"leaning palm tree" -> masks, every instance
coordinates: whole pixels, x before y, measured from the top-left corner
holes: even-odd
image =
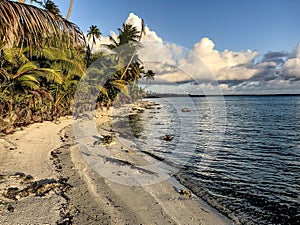
[[[123,80],[134,58],[136,58],[137,47],[138,47],[142,37],[145,32],[144,20],[142,18],[141,23],[141,28],[140,33],[137,29],[137,28],[130,24],[123,24],[122,29],[119,29],[119,32],[118,41],[114,39],[114,38],[110,36],[110,41],[111,39],[112,43],[109,47],[113,49],[120,46],[129,44],[133,44],[134,51],[133,51],[125,69],[122,74],[120,79]]]
[[[41,46],[45,44],[59,46],[80,46],[85,45],[85,39],[84,35],[78,26],[46,10],[44,10],[34,6],[7,0],[0,0],[0,50],[10,48],[13,46],[17,46],[21,47],[26,46]],[[48,38],[50,37],[56,37],[54,38]]]
[[[93,45],[97,44],[96,43],[96,40],[99,39],[100,39],[101,35],[102,34],[97,26],[98,25],[94,25],[90,26],[90,27],[87,34],[88,40],[92,39],[92,43],[91,52],[93,49]]]
[[[66,18],[66,20],[69,20],[72,10],[73,6],[74,0],[70,0],[70,3],[68,11]]]

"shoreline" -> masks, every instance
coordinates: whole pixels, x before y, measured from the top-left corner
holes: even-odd
[[[31,125],[22,131],[0,138],[1,155],[0,160],[1,164],[0,185],[1,194],[8,192],[9,188],[17,187],[17,200],[7,199],[2,195],[0,199],[0,224],[27,224],[34,223],[39,224],[43,223],[54,224],[208,224],[234,224],[229,219],[197,197],[191,197],[180,194],[178,190],[187,189],[174,178],[154,185],[141,187],[121,185],[110,181],[97,173],[88,165],[74,140],[71,119],[62,119],[59,125],[49,122]],[[118,154],[118,158],[125,160],[139,160],[141,156],[135,152],[122,146],[120,142],[112,143],[108,148]],[[43,196],[37,196],[36,190],[26,196],[19,196],[21,192],[33,183],[43,180],[51,180],[42,187],[46,190]],[[110,133],[111,118],[106,111],[100,111],[97,119],[99,123],[101,136]],[[25,140],[29,133],[37,138],[35,145],[37,151],[32,151],[33,146],[28,146]],[[25,177],[17,177],[15,173],[24,173]],[[15,167],[16,162],[21,162],[19,168]],[[32,177],[31,181],[25,179],[28,175]],[[49,217],[49,208],[52,213]],[[120,172],[124,169],[120,167]]]

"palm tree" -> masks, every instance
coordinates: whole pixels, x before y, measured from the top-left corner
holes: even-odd
[[[133,47],[133,51],[130,51],[131,56],[124,71],[121,76],[121,81],[125,77],[128,70],[135,58],[137,58],[136,53],[138,46],[139,48],[139,42],[141,41],[142,35],[146,33],[145,32],[144,20],[142,18],[141,23],[141,31],[138,31],[137,28],[130,24],[124,24],[122,25],[122,29],[119,29],[119,31],[118,40],[116,40],[112,37],[110,35],[110,41],[111,39],[112,43],[109,47],[112,49],[123,45],[127,45],[129,44]]]
[[[104,53],[103,57],[106,57],[104,61],[112,62],[108,65],[114,65],[110,68],[106,68],[107,72],[106,71],[99,71],[95,76],[102,77],[107,81],[99,88],[101,93],[97,101],[105,102],[107,106],[118,99],[122,101],[128,101],[134,95],[130,95],[137,86],[137,80],[143,76],[140,74],[145,74],[144,68],[141,61],[139,59],[137,54],[137,50],[140,46],[141,35],[137,28],[130,24],[123,24],[121,28],[118,29],[119,33],[116,39],[110,35],[111,44],[105,45],[117,54],[108,54],[107,57]],[[125,65],[127,66],[120,69],[120,65]],[[117,69],[117,71],[112,74],[113,69]],[[125,99],[121,100],[121,96],[125,96]],[[105,66],[101,65],[102,70]],[[106,77],[108,73],[110,77]]]
[[[144,75],[144,79],[145,77],[148,82],[148,79],[151,83],[151,80],[154,80],[154,77],[156,73],[154,72],[152,71],[154,70],[148,70]]]
[[[130,24],[123,24],[121,29],[117,29],[119,30],[119,34],[117,40],[111,36],[110,35],[110,39],[112,43],[108,46],[110,49],[114,49],[119,47],[121,46],[125,46],[127,55],[122,57],[125,59],[126,66],[122,73],[120,77],[120,80],[126,79],[127,81],[130,76],[130,80],[135,80],[133,79],[132,78],[132,71],[137,71],[136,69],[136,65],[134,64],[137,64],[137,68],[139,68],[140,61],[138,58],[137,54],[137,50],[140,46],[140,41],[142,36],[144,32],[144,23],[142,19],[142,27],[141,31],[138,31],[137,28]],[[135,79],[136,79],[140,78],[140,74],[142,71],[138,72],[140,73],[136,73],[136,75]]]
[[[45,0],[43,6],[44,8],[52,13],[57,16],[61,16],[61,13],[59,8],[58,7],[53,1],[49,0]]]
[[[137,28],[130,24],[123,24],[121,30],[120,28],[118,29],[119,33],[117,40],[115,38],[111,36],[109,37],[112,44],[108,46],[111,50],[112,49],[119,47],[123,45],[132,44],[137,44],[139,41],[140,36],[138,31]]]
[[[66,20],[69,20],[71,14],[74,1],[75,0],[70,0],[70,3],[68,11],[66,18]]]
[[[41,9],[34,6],[7,0],[0,0],[0,50],[9,48],[13,46],[18,46],[22,47],[27,46],[41,46],[41,42],[45,42],[47,38],[48,45],[65,46],[79,46],[85,45],[85,39],[84,35],[78,26],[46,10]],[[68,37],[68,41],[61,41],[67,39],[65,38]],[[48,38],[50,37],[56,37],[54,38]]]
[[[32,5],[25,4],[21,0],[18,2],[6,0],[0,0],[0,132],[12,130],[14,126],[25,125],[35,121],[50,120],[60,115],[65,115],[70,112],[78,81],[82,75],[85,68],[82,51],[86,45],[84,33],[74,24],[62,18],[59,14],[59,10],[56,4],[48,0],[43,2],[47,11]],[[34,2],[41,3],[37,0],[31,0],[30,3]]]
[[[92,37],[92,43],[91,52],[93,49],[93,45],[97,44],[96,43],[96,40],[99,39],[100,39],[101,35],[102,34],[97,26],[98,25],[94,25],[90,26],[90,27],[88,31],[88,32],[87,36],[89,41]]]

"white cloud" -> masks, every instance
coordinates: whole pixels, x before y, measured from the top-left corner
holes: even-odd
[[[300,44],[298,44],[294,49],[292,53],[291,54],[290,58],[287,59],[283,65],[282,68],[284,75],[289,76],[293,76],[299,78],[300,78]]]
[[[254,76],[257,72],[257,70],[250,67],[249,65],[253,64],[254,60],[258,55],[258,53],[250,50],[248,50],[245,52],[235,52],[227,50],[220,52],[214,49],[215,44],[208,38],[202,38],[199,42],[195,44],[192,50],[200,59],[214,74],[217,80],[241,80],[248,79]]]
[[[300,58],[291,58],[293,59],[288,59],[284,64],[282,68],[283,68],[284,74],[284,75],[291,76],[300,77]]]
[[[234,51],[228,50],[220,51],[215,48],[215,43],[210,39],[206,37],[199,40],[194,46],[192,50],[186,49],[173,43],[167,43],[154,31],[150,29],[145,21],[145,29],[146,33],[142,38],[142,43],[144,47],[138,53],[141,59],[144,63],[146,69],[151,69],[157,74],[155,80],[151,84],[175,84],[188,82],[201,84],[199,89],[209,90],[218,89],[230,94],[243,92],[247,90],[254,93],[256,92],[273,91],[281,88],[287,90],[291,86],[294,90],[300,82],[292,80],[300,78],[300,44],[296,46],[291,53],[284,51],[274,52],[270,51],[265,54],[259,59],[259,53],[253,50],[239,51]],[[139,30],[141,29],[141,18],[131,12],[125,22],[134,26]],[[109,44],[109,37],[101,37],[100,41],[95,45],[95,49],[99,49],[102,44]],[[186,85],[191,92],[198,85]],[[117,33],[111,32],[111,36],[117,37]]]
[[[143,41],[153,41],[162,42],[162,38],[159,37],[154,31],[150,30],[146,23],[145,26],[145,35],[143,35]],[[130,13],[126,21],[125,22],[126,24],[130,24],[134,26],[140,31],[141,29],[142,19],[138,16],[133,13]]]

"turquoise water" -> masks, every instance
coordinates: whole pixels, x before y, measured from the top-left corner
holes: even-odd
[[[135,134],[138,138],[140,148],[163,159],[168,163],[179,169],[176,177],[196,194],[237,222],[243,224],[300,224],[300,96],[235,96],[231,97],[168,98],[150,99],[161,105],[147,111],[138,118],[140,126]],[[166,134],[174,135],[174,139],[169,142],[163,141],[159,137]],[[189,107],[192,111],[184,113],[180,111],[185,107]]]

